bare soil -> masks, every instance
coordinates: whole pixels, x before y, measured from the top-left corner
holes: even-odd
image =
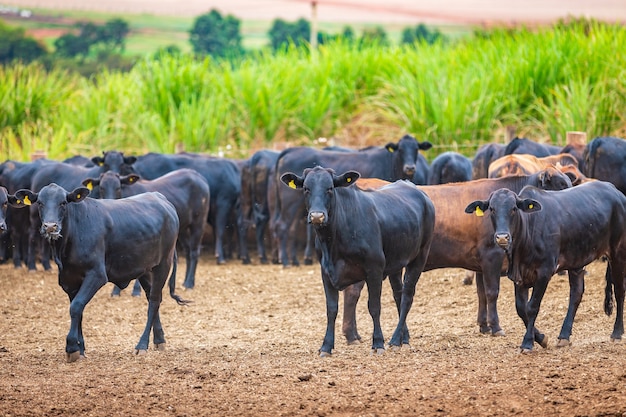
[[[464,270],[444,269],[424,273],[418,285],[415,302],[407,322],[412,333],[411,348],[370,355],[371,327],[365,292],[358,307],[360,332],[365,343],[348,346],[340,333],[341,311],[337,326],[338,339],[332,358],[318,358],[325,327],[325,303],[318,265],[287,268],[275,265],[243,265],[235,261],[218,267],[213,257],[205,255],[199,267],[195,290],[178,292],[195,303],[184,308],[165,295],[161,315],[168,343],[165,351],[150,350],[146,355],[136,356],[132,353],[145,324],[147,304],[144,298],[133,298],[127,288],[120,298],[110,298],[111,283],[104,287],[86,307],[83,323],[88,357],[75,363],[65,363],[65,337],[69,328],[68,298],[57,284],[56,273],[40,271],[29,273],[6,264],[0,266],[0,284],[4,291],[0,301],[0,416],[114,415],[153,416],[292,416],[513,415],[626,415],[626,344],[609,342],[614,319],[603,314],[604,263],[597,262],[588,267],[587,290],[577,316],[571,347],[557,349],[554,344],[567,308],[568,292],[567,276],[554,276],[545,296],[537,325],[550,339],[550,346],[527,355],[518,354],[524,327],[514,311],[512,282],[503,277],[499,308],[506,337],[481,336],[475,323],[477,306],[475,286],[462,285]],[[382,328],[389,339],[398,319],[388,284],[384,286]]]

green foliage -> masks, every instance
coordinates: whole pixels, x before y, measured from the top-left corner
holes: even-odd
[[[218,57],[229,57],[238,56],[243,53],[242,40],[240,32],[240,20],[230,14],[224,18],[217,10],[213,9],[209,13],[199,16],[195,21],[190,33],[190,39],[194,52],[201,54],[206,54]]]
[[[12,28],[6,25],[0,19],[0,64],[3,64],[18,60],[26,63],[31,62],[48,53],[44,45],[32,38],[26,36],[24,28]]]
[[[301,18],[295,22],[291,23],[281,19],[275,19],[268,33],[270,40],[270,45],[274,51],[287,48],[290,45],[301,46],[309,43],[311,35],[311,30],[310,23],[305,19]]]
[[[438,29],[430,30],[423,24],[419,24],[414,27],[408,27],[403,29],[401,37],[401,44],[413,44],[421,42],[425,42],[427,44],[432,44],[440,40],[444,40],[444,37]]]
[[[72,58],[76,57],[85,58],[96,49],[103,50],[110,52],[116,49],[123,50],[125,46],[125,39],[129,32],[129,25],[125,20],[118,18],[114,18],[109,20],[102,25],[97,25],[92,22],[81,22],[77,24],[79,30],[79,34],[69,33],[69,32],[62,35],[54,41],[55,51],[57,55],[63,58]]]
[[[623,135],[626,125],[626,55],[616,53],[626,44],[626,33],[620,25],[593,24],[554,28],[503,30],[458,42],[436,42],[431,45],[386,47],[340,38],[321,45],[317,54],[311,55],[307,44],[273,51],[269,49],[230,62],[209,57],[199,60],[188,54],[162,52],[156,57],[144,58],[127,72],[104,71],[89,79],[54,69],[49,72],[39,65],[11,65],[0,71],[0,158],[21,159],[33,149],[43,149],[54,159],[77,153],[97,154],[110,147],[132,153],[151,151],[172,152],[181,144],[187,151],[217,153],[229,147],[243,154],[249,149],[281,142],[310,145],[320,136],[337,138],[340,143],[360,146],[384,143],[408,132],[435,144],[434,154],[451,148],[470,156],[480,144],[500,139],[503,126],[514,125],[519,135],[561,144],[567,130],[586,131],[590,137],[602,135]]]
[[[377,26],[373,28],[365,28],[359,41],[362,46],[366,46],[375,45],[382,47],[390,45],[387,34],[383,27]]]

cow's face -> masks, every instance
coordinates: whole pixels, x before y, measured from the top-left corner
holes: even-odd
[[[494,242],[500,247],[506,251],[510,251],[514,237],[520,229],[521,219],[521,212],[526,212],[528,213],[541,210],[541,205],[538,201],[529,198],[525,199],[520,199],[517,194],[510,190],[504,188],[493,192],[490,196],[488,200],[480,200],[472,202],[466,207],[465,212],[479,216],[483,216],[487,212],[492,224],[494,232]]]
[[[42,224],[40,231],[43,236],[49,240],[56,240],[62,237],[62,226],[67,210],[67,205],[73,203],[80,203],[89,195],[89,188],[80,187],[69,193],[57,184],[53,183],[46,186],[38,193],[34,193],[29,190],[20,190],[14,195],[21,205],[27,205],[36,204]]]
[[[102,170],[101,172],[105,172],[110,171],[121,174],[127,174],[133,172],[132,164],[136,161],[136,157],[133,156],[129,157],[125,157],[122,152],[114,151],[103,152],[103,157],[93,157],[92,161],[95,165],[100,166]]]
[[[397,164],[401,165],[402,174],[399,178],[403,179],[407,179],[411,180],[416,171],[418,154],[419,150],[427,150],[431,148],[432,144],[426,141],[421,143],[419,143],[415,137],[407,134],[402,137],[398,143],[389,143],[384,147],[390,152],[397,153]]]
[[[558,169],[554,167],[549,167],[537,173],[538,177],[537,176],[538,182],[537,186],[542,189],[547,190],[557,191],[572,187],[572,182],[569,176],[562,172]]]
[[[333,170],[319,167],[305,170],[302,177],[292,173],[286,173],[281,176],[281,181],[290,187],[296,189],[301,189],[304,191],[305,205],[307,212],[307,222],[318,226],[324,226],[328,224],[329,218],[329,214],[334,209],[335,187],[346,187],[352,185],[359,178],[360,174],[353,171],[349,171],[339,176],[335,175]]]
[[[118,199],[122,198],[122,185],[130,185],[135,183],[141,178],[135,174],[130,174],[125,176],[121,176],[113,172],[109,171],[100,175],[99,179],[88,178],[81,183],[90,190],[97,186],[99,187],[99,197],[106,199]]]

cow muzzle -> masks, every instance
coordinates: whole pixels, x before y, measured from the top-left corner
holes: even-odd
[[[325,223],[326,221],[326,217],[324,213],[322,212],[310,212],[309,215],[309,223],[316,225],[321,225]]]
[[[415,165],[405,165],[403,170],[405,174],[409,176],[413,176],[415,174],[416,170],[416,169]]]
[[[7,230],[7,226],[5,222],[6,221],[1,221],[0,224],[0,233],[1,233]]]
[[[511,242],[511,237],[509,233],[496,233],[494,236],[495,243],[500,247],[505,250],[508,250],[510,246]]]
[[[62,237],[60,233],[60,228],[58,224],[54,222],[43,222],[40,231],[43,236],[49,240],[56,240]]]

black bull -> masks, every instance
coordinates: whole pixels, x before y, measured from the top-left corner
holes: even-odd
[[[147,351],[151,329],[153,333],[153,342],[158,349],[164,347],[165,339],[159,315],[162,292],[171,268],[170,285],[170,295],[180,304],[186,304],[175,292],[175,247],[179,224],[175,209],[160,193],[149,193],[120,200],[99,200],[88,198],[89,189],[81,187],[69,192],[54,183],[44,187],[37,193],[23,189],[15,193],[15,207],[35,206],[41,219],[41,233],[49,242],[58,270],[59,284],[69,297],[71,325],[66,341],[66,357],[70,363],[85,355],[85,347],[82,329],[82,317],[85,306],[102,286],[109,281],[125,289],[132,279],[139,279],[148,300],[148,317],[145,329],[135,349],[137,353]]]
[[[608,182],[593,181],[559,192],[550,192],[527,186],[518,195],[513,191],[504,189],[493,192],[487,200],[478,200],[468,204],[466,213],[479,213],[491,231],[492,239],[508,255],[508,277],[515,282],[516,310],[526,326],[526,331],[521,346],[522,352],[532,351],[534,340],[545,347],[544,335],[535,328],[535,323],[542,299],[552,275],[563,270],[569,270],[570,294],[569,307],[558,338],[558,346],[568,345],[575,316],[584,291],[584,266],[605,255],[608,259],[607,280],[615,289],[617,312],[611,339],[618,340],[623,336],[624,280],[626,268],[626,197]],[[528,290],[533,287],[532,297],[528,301]],[[609,314],[607,307],[610,301],[605,299],[605,312]]]
[[[417,187],[429,196],[436,208],[435,226],[433,240],[424,271],[449,267],[466,269],[476,272],[476,285],[478,300],[478,310],[477,321],[481,333],[490,333],[497,336],[506,334],[500,325],[497,310],[497,306],[503,262],[505,257],[503,251],[493,242],[492,233],[488,226],[475,217],[465,216],[464,210],[468,202],[478,197],[487,197],[491,192],[500,188],[506,188],[518,191],[527,185],[534,185],[542,188],[556,190],[571,187],[571,182],[566,175],[553,168],[550,168],[535,174],[526,176],[513,176],[496,179],[482,179],[459,183]],[[356,306],[364,283],[360,282],[344,290],[344,300],[343,331],[348,343],[358,342],[361,338],[357,331],[356,316]]]

